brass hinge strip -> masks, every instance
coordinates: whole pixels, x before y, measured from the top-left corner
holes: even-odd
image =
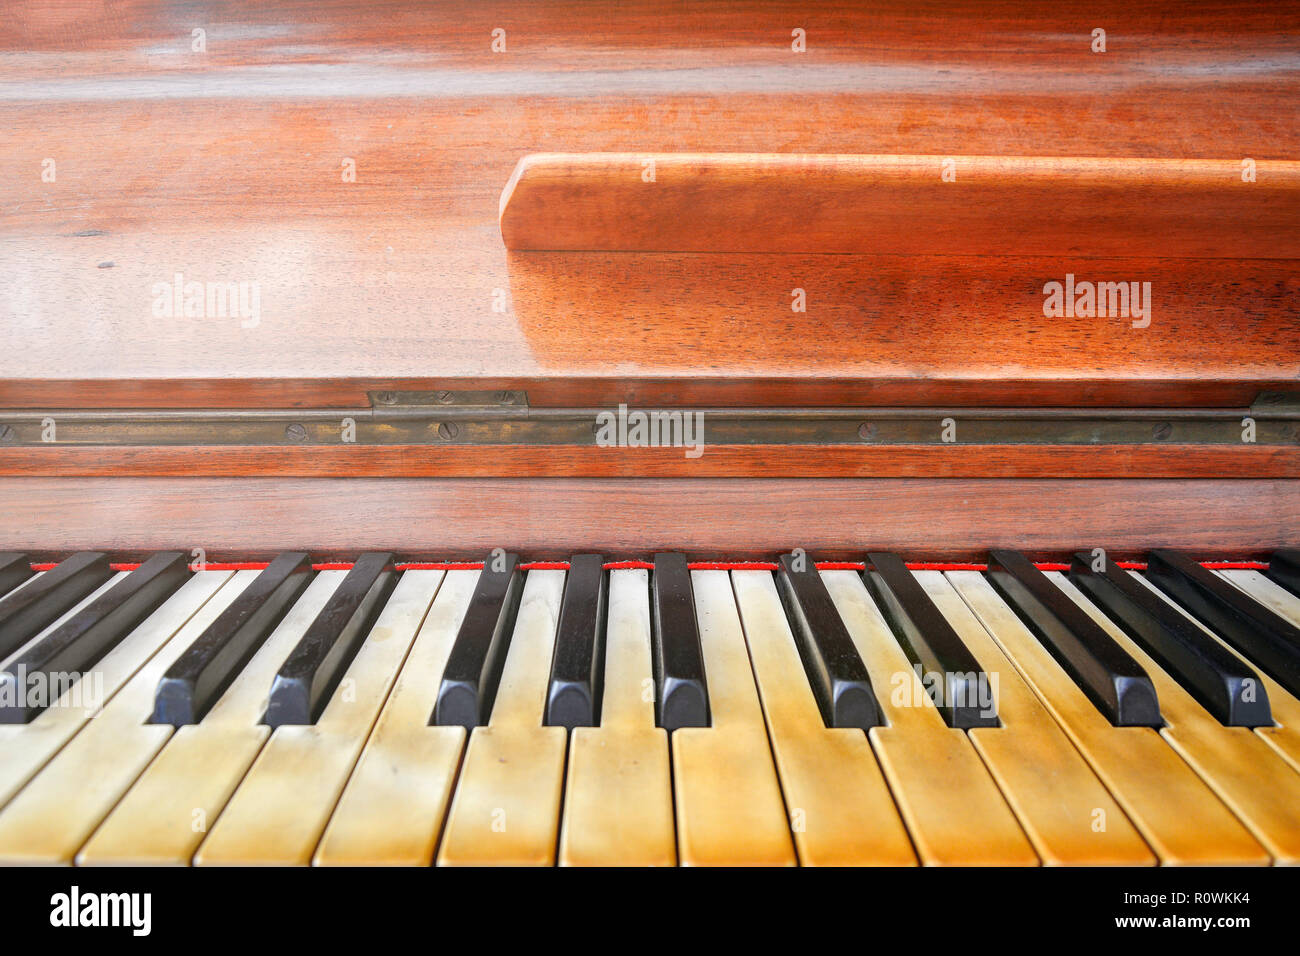
[[[991,444],[1068,445],[1300,445],[1300,401],[1266,395],[1249,408],[1118,408],[730,408],[530,408],[525,392],[445,392],[375,392],[370,407],[326,409],[0,410],[0,447],[55,445],[121,446],[446,445],[791,445],[968,445]]]

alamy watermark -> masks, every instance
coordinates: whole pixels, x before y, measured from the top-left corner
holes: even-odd
[[[242,328],[251,329],[259,325],[261,314],[260,282],[254,281],[186,281],[184,273],[176,272],[171,282],[161,281],[152,285],[152,316],[159,318],[238,318]]]
[[[629,410],[627,405],[619,404],[617,413],[603,410],[596,416],[595,431],[596,444],[600,447],[679,447],[685,449],[685,458],[700,458],[704,452],[704,413],[699,411],[665,410]]]
[[[97,714],[102,708],[104,701],[104,688],[103,673],[97,670],[84,673],[36,670],[29,672],[24,664],[20,664],[11,672],[0,673],[0,709],[44,709],[58,707],[81,709],[89,716]]]
[[[1072,317],[1115,317],[1132,319],[1132,328],[1147,328],[1151,322],[1151,283],[1134,281],[1108,282],[1076,281],[1074,274],[1067,274],[1064,282],[1050,281],[1043,286],[1044,303],[1042,309],[1043,316],[1049,318]]]

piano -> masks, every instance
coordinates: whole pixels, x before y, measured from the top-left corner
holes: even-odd
[[[6,136],[0,234],[0,864],[1039,867],[1300,864],[1300,245],[1299,6],[949,1],[938,5],[415,3],[53,5],[16,0],[0,39],[0,115]]]

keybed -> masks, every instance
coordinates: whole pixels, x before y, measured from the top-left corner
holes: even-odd
[[[410,569],[377,552],[346,570],[313,570],[307,554],[284,554],[263,570],[189,570],[178,553],[158,554],[131,571],[110,569],[106,555],[86,552],[36,574],[18,554],[0,555],[0,627],[8,637],[0,666],[0,862],[379,865],[910,865],[1300,863],[1300,702],[1290,688],[1288,645],[1300,625],[1300,597],[1287,586],[1296,555],[1286,551],[1258,569],[1210,569],[1183,555],[1153,552],[1149,571],[1084,560],[1043,570],[1021,555],[993,551],[988,570],[911,568],[889,553],[823,569],[798,550],[772,565],[692,565],[682,553],[630,568],[591,554],[544,567],[490,555],[481,569]],[[42,681],[59,693],[38,698]]]

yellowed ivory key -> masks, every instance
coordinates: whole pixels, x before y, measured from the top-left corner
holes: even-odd
[[[680,862],[687,865],[795,865],[796,857],[728,571],[710,570],[691,572],[711,715],[711,726],[678,729],[672,733],[673,771]]]
[[[467,570],[448,571],[325,831],[313,859],[317,865],[428,865],[432,860],[466,737],[464,727],[429,725],[445,664],[474,592],[479,572]]]
[[[628,568],[610,572],[603,700],[599,727],[575,727],[571,736],[559,859],[560,865],[674,865],[676,858],[671,781],[667,731],[655,726],[654,689],[652,677],[648,571]]]
[[[800,861],[803,865],[915,865],[916,857],[865,732],[857,729],[827,727],[817,706],[772,577],[769,571],[732,571],[733,584]]]
[[[0,724],[0,750],[5,756],[0,762],[0,807],[4,806],[21,787],[90,720],[96,709],[103,706],[139,666],[166,641],[202,601],[221,584],[215,579],[209,589],[191,589],[179,602],[180,591],[164,604],[171,605],[165,617],[173,626],[170,632],[164,626],[141,625],[97,664],[91,677],[93,684],[76,683],[52,706],[46,708],[28,724]],[[111,578],[32,639],[38,641],[123,578],[125,571]],[[44,572],[34,575],[13,591],[32,584],[42,576]]]
[[[1157,862],[1154,855],[1088,765],[941,572],[923,571],[915,573],[918,581],[992,680],[996,678],[999,727],[979,727],[967,733],[1045,864],[1074,865],[1149,865]]]
[[[197,864],[309,864],[321,836],[411,644],[438,589],[442,574],[436,571],[406,571],[397,584],[316,724],[278,726],[194,857]]]
[[[956,571],[946,573],[952,584],[1088,762],[1164,864],[1268,863],[1268,854],[1196,774],[1151,727],[1115,727],[1097,709],[1066,672],[978,572]]]
[[[556,570],[528,571],[511,642],[488,724],[472,730],[438,855],[438,865],[483,864],[512,865],[551,865],[555,861],[567,740],[566,728],[542,726],[549,674],[565,574]]]
[[[1293,772],[1290,765],[1249,728],[1224,726],[1069,581],[1057,571],[1047,576],[1106,630],[1149,676],[1155,686],[1165,724],[1158,733],[1181,755],[1248,828],[1278,862],[1290,864],[1300,862],[1300,775]]]
[[[867,668],[888,726],[872,728],[869,736],[923,864],[1034,865],[1039,861],[1016,819],[964,732],[947,726],[873,602],[860,577],[851,570],[822,571],[822,577]]]
[[[158,626],[172,633],[170,639],[109,701],[102,711],[86,725],[0,813],[0,862],[69,863],[84,842],[172,735],[172,726],[146,723],[152,713],[155,687],[166,670],[257,575],[257,571],[223,572],[199,572],[137,631]],[[184,594],[189,617],[178,630],[167,608]],[[190,602],[198,596],[207,598],[196,611]]]
[[[239,675],[199,723],[180,727],[79,853],[78,864],[187,864],[270,735],[270,729],[258,722],[266,708],[266,698],[276,671],[344,578],[344,571],[322,571],[315,577]]]
[[[1276,726],[1255,728],[1255,732],[1284,757],[1293,768],[1300,772],[1300,701],[1252,663],[1264,685]],[[1217,573],[1262,604],[1300,627],[1300,598],[1256,571],[1250,570],[1224,570]],[[1198,621],[1200,626],[1236,654],[1239,653]]]

